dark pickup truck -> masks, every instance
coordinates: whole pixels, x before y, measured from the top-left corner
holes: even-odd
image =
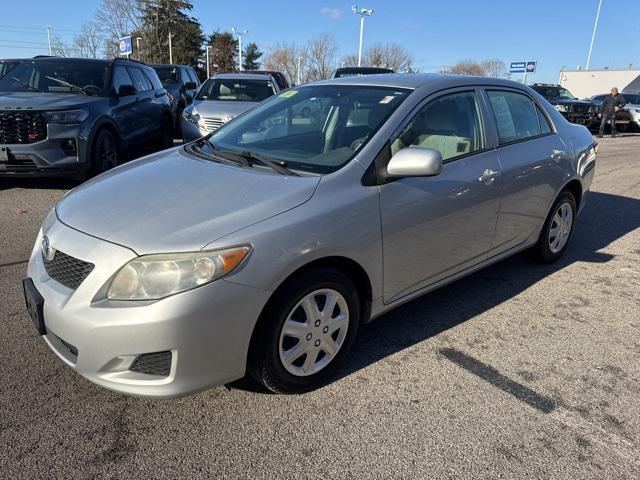
[[[587,100],[580,100],[564,88],[559,85],[535,83],[531,87],[553,105],[559,113],[561,113],[569,122],[587,126],[591,125],[595,113],[594,104]]]

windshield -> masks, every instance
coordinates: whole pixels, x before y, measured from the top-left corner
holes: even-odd
[[[10,72],[0,79],[0,92],[36,92],[81,94],[95,96],[105,96],[108,64],[95,62],[48,62],[29,62],[21,63],[13,68]]]
[[[559,98],[562,99],[575,99],[576,97],[570,92],[566,89],[562,87],[559,87],[558,90]]]
[[[344,69],[346,70],[340,70],[336,71],[335,78],[354,77],[369,75],[378,74],[393,73],[393,70],[381,69],[366,69],[350,70]]]
[[[197,95],[197,99],[202,100],[229,101],[255,102],[259,102],[275,94],[275,90],[272,82],[268,80],[246,79],[209,79],[204,84]]]
[[[333,172],[343,166],[366,144],[385,121],[412,91],[394,88],[336,85],[317,85],[288,90],[247,112],[219,129],[210,138],[210,153],[215,154],[214,148],[238,153],[249,152],[254,155],[261,155],[285,165],[290,169],[324,174]]]
[[[157,73],[160,80],[163,84],[178,84],[180,81],[179,75],[179,71],[177,67],[164,66],[162,67],[153,67]]]
[[[571,100],[576,99],[574,95],[566,89],[562,87],[554,86],[545,87],[541,86],[536,86],[535,90],[546,99],[558,99]]]
[[[1,62],[0,65],[0,78],[1,78],[10,70],[17,65],[18,65],[19,62]]]
[[[622,93],[623,96],[627,104],[632,104],[636,105],[640,104],[640,94],[636,94]]]

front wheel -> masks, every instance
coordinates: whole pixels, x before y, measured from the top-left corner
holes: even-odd
[[[320,387],[333,375],[355,339],[360,321],[360,305],[357,290],[352,281],[341,272],[330,269],[320,269],[305,273],[281,289],[267,307],[255,332],[249,359],[249,370],[252,376],[270,390],[279,393],[302,393]]]
[[[536,257],[543,262],[548,263],[555,261],[563,254],[573,232],[574,224],[577,212],[577,208],[576,201],[572,193],[568,191],[562,191],[554,203],[546,220],[537,243],[532,250]]]
[[[104,172],[113,168],[119,164],[119,152],[117,140],[113,133],[108,130],[104,129],[99,131],[94,142],[93,152],[93,173],[96,174]]]

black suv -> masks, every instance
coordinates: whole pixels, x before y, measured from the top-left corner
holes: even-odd
[[[558,112],[562,114],[569,122],[589,126],[595,113],[593,102],[578,99],[566,89],[559,85],[551,84],[534,83],[531,87],[554,106]]]
[[[12,68],[0,81],[0,176],[62,175],[80,177],[101,172],[115,166],[133,150],[148,143],[150,139],[163,148],[173,144],[173,125],[168,95],[154,70],[145,64],[125,59],[105,60],[73,58],[45,57],[23,61]]]
[[[163,86],[170,93],[171,107],[174,120],[174,133],[177,138],[181,138],[180,130],[181,116],[184,109],[192,102],[196,92],[200,85],[200,81],[195,71],[192,67],[184,65],[162,64],[150,65],[156,72]]]

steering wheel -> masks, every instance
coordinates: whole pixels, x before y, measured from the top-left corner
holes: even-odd
[[[98,95],[102,92],[102,88],[92,84],[85,86],[82,90],[86,92],[88,95],[92,95],[90,91],[88,90],[94,90],[94,95]]]

